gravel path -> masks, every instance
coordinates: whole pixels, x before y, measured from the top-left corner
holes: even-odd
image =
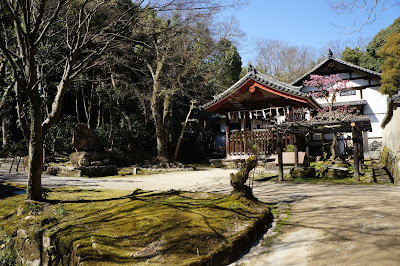
[[[237,264],[260,265],[400,265],[400,186],[384,185],[346,185],[277,183],[273,182],[254,182],[254,194],[262,201],[272,203],[286,203],[291,205],[291,215],[283,233],[272,246],[263,252],[250,253],[242,258]],[[43,176],[43,186],[55,187],[60,186],[78,186],[84,188],[107,188],[131,190],[138,188],[149,190],[159,190],[180,189],[184,190],[226,193],[230,193],[229,174],[235,170],[213,169],[207,169],[199,171],[180,172],[134,177],[99,179]],[[26,183],[26,176],[22,174],[9,174],[5,172],[0,172],[0,181]]]

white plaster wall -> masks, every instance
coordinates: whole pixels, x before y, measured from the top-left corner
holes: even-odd
[[[367,104],[364,109],[364,113],[365,115],[376,114],[383,114],[385,115],[387,111],[387,102],[388,96],[384,95],[379,92],[379,87],[375,87],[371,88],[367,88],[363,90],[363,99],[367,100]]]
[[[395,153],[396,153],[400,152],[400,108],[398,105],[393,111],[393,116],[389,123],[387,124],[383,130],[383,145],[388,147],[390,149]]]

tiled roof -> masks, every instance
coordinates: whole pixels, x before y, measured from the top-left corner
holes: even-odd
[[[279,81],[265,75],[257,72],[251,65],[246,75],[228,89],[225,91],[215,96],[213,100],[207,103],[202,106],[203,108],[207,108],[224,99],[232,94],[249,80],[251,79],[271,88],[284,93],[304,98],[310,98],[318,107],[318,103],[315,102],[309,94],[300,91],[301,86],[296,86]]]
[[[333,61],[351,68],[359,71],[362,72],[380,77],[381,75],[379,72],[373,71],[350,63],[333,57],[327,57],[327,58],[313,68],[305,74],[293,82],[292,81],[292,85],[298,84],[301,81],[305,79],[311,74],[312,74],[318,69],[330,61]]]

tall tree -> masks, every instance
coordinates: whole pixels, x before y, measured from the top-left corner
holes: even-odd
[[[400,33],[400,16],[389,26],[385,29],[383,29],[376,34],[373,39],[366,48],[367,52],[364,58],[362,59],[361,66],[365,68],[380,72],[381,70],[381,66],[383,63],[383,59],[379,55],[378,51],[382,48],[388,37],[394,33]]]
[[[398,93],[400,89],[400,33],[396,33],[391,35],[387,38],[386,42],[383,46],[378,53],[384,60],[382,67],[382,75],[380,91],[385,94],[387,94],[391,96]]]
[[[206,66],[209,70],[213,72],[213,76],[214,76],[210,82],[209,86],[212,86],[215,93],[219,93],[225,90],[231,86],[239,80],[242,69],[242,63],[241,58],[239,54],[235,45],[228,39],[224,38],[220,39],[216,46],[216,48],[211,56],[213,57],[209,61]]]
[[[353,49],[349,47],[346,47],[344,51],[341,54],[341,59],[348,62],[358,66],[361,64],[362,60],[365,55],[365,52],[361,51],[358,47],[353,48]]]
[[[112,1],[86,0],[77,2],[73,1],[61,0],[53,1],[39,0],[1,0],[5,13],[11,17],[13,24],[12,28],[2,30],[0,34],[0,48],[11,67],[16,83],[15,90],[16,100],[18,104],[18,111],[19,121],[25,137],[29,142],[27,199],[42,201],[41,188],[41,179],[43,164],[43,137],[56,122],[60,116],[62,103],[66,90],[71,82],[82,72],[94,65],[99,56],[112,45],[118,35],[112,33],[116,25],[126,25],[131,20],[126,21],[127,10],[132,9],[132,4],[127,1]],[[52,61],[50,68],[58,69],[61,64],[59,79],[52,89],[51,111],[47,114],[43,113],[44,104],[40,84],[45,77],[40,75],[40,68],[44,65],[38,53],[46,44],[51,46],[60,47],[60,61],[56,63]],[[12,46],[6,43],[6,36],[16,36]],[[49,33],[55,34],[54,27],[60,27],[56,38]]]

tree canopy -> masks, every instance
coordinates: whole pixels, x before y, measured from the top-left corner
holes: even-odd
[[[400,89],[400,33],[394,33],[387,38],[386,42],[383,46],[378,53],[382,57],[384,61],[382,65],[382,77],[380,91],[385,94],[387,94],[391,96],[398,93]]]

